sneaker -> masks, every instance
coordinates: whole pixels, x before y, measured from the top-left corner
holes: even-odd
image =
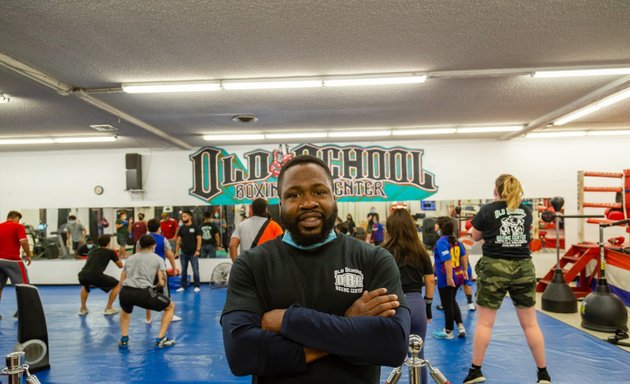
[[[479,369],[475,368],[470,368],[466,377],[463,382],[465,384],[482,383],[486,381],[486,379],[483,375],[480,368]]]
[[[439,305],[438,306],[437,304],[436,309],[441,310],[445,309],[444,308],[441,304]]]
[[[463,325],[464,324],[460,324],[459,326],[458,324],[458,337],[466,337],[466,331]]]
[[[128,336],[122,336],[120,340],[118,345],[119,347],[119,349],[127,349],[128,347],[128,340],[129,340]]]
[[[538,376],[537,384],[551,384],[551,380],[549,375],[546,369],[542,369],[544,370],[538,370],[537,376]]]
[[[185,291],[185,288],[183,287],[179,287],[181,288],[176,289],[176,292],[181,292]]]
[[[472,302],[468,304],[468,310],[471,311],[476,311],[476,307],[474,303]]]
[[[104,313],[105,316],[111,316],[119,313],[121,311],[117,308],[111,308],[109,309],[105,309],[103,313]]]
[[[171,321],[174,322],[178,322],[182,320],[182,318],[178,316],[174,315],[173,316],[173,317]]]
[[[202,290],[198,287],[195,287],[193,291],[196,293],[200,292]]]
[[[455,338],[453,332],[446,332],[446,330],[444,329],[442,330],[433,332],[433,337],[437,338],[438,339],[444,339],[451,340]]]
[[[176,342],[175,340],[169,339],[165,336],[165,337],[155,339],[155,345],[160,348],[168,347],[173,346]]]
[[[147,319],[145,318],[144,322],[146,323],[144,324],[150,325],[152,323],[152,319]]]
[[[79,313],[77,314],[80,316],[86,316],[89,312],[87,308],[85,309],[80,309]]]

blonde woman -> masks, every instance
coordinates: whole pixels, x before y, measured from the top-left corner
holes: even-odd
[[[538,384],[550,384],[551,380],[546,368],[544,339],[537,321],[535,306],[535,290],[536,278],[529,248],[532,214],[530,209],[522,204],[523,189],[518,179],[508,174],[503,174],[496,179],[494,193],[495,201],[482,207],[479,212],[472,221],[472,236],[475,241],[485,239],[482,247],[483,255],[475,267],[477,275],[477,288],[476,299],[478,308],[477,321],[473,344],[472,365],[463,384],[486,382],[481,367],[490,338],[497,312],[507,292],[514,303],[519,321],[524,332],[533,357],[538,369]],[[523,382],[526,380],[513,378],[513,381]]]

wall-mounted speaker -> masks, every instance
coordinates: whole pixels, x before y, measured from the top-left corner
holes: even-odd
[[[141,155],[137,153],[129,153],[125,155],[126,175],[126,190],[141,190],[143,186],[142,185],[142,172]]]
[[[48,336],[45,316],[39,293],[36,287],[25,284],[15,284],[18,310],[18,332],[17,343],[13,351],[20,351],[25,353],[24,362],[29,365],[30,372],[35,372],[50,368],[49,359]]]

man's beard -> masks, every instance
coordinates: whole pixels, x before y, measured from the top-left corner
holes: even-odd
[[[330,215],[326,216],[325,213],[317,210],[300,211],[297,217],[290,218],[281,210],[280,214],[282,223],[283,223],[287,231],[290,232],[291,236],[295,243],[301,246],[308,246],[322,242],[327,239],[335,224],[338,211],[336,203],[335,202],[334,208]],[[316,212],[322,214],[323,218],[323,224],[319,233],[303,234],[300,230],[298,223],[298,217],[301,215],[310,212]]]

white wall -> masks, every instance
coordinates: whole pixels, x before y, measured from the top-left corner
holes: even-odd
[[[165,151],[145,149],[124,150],[32,152],[0,153],[0,160],[3,165],[0,170],[0,218],[4,218],[9,210],[30,208],[109,207],[179,205],[198,205],[204,202],[189,195],[188,191],[192,184],[192,164],[189,158],[193,151]],[[470,199],[491,199],[494,180],[500,173],[512,173],[522,181],[527,197],[563,196],[566,200],[565,209],[567,214],[577,212],[577,170],[586,170],[618,172],[630,168],[630,140],[620,137],[567,138],[551,140],[531,139],[497,140],[379,142],[384,146],[403,145],[410,148],[424,149],[423,166],[434,175],[440,191],[430,199],[441,200]],[[145,191],[143,199],[125,192],[125,153],[142,153],[144,187]],[[577,220],[571,220],[566,223],[568,245],[577,241]],[[240,156],[247,151],[264,146],[228,146],[227,150]],[[594,226],[589,226],[587,240],[596,241],[596,232]],[[106,191],[100,196],[94,194],[93,187],[101,184]],[[603,194],[594,198],[612,202],[615,196]],[[357,222],[365,218],[366,212],[352,212]],[[604,181],[594,181],[592,185],[606,185]],[[346,211],[340,210],[340,216],[345,216]],[[602,210],[592,210],[598,214]],[[359,143],[366,145],[375,143]]]

